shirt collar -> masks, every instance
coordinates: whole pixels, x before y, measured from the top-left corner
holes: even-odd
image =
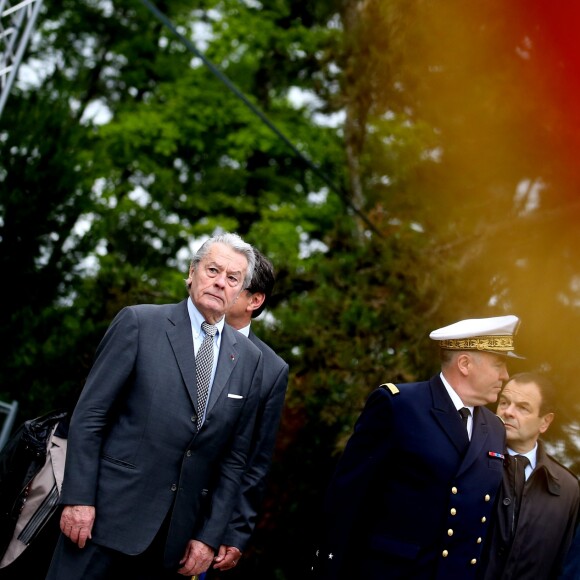
[[[239,329],[236,330],[244,335],[244,336],[249,337],[251,322],[248,325]]]
[[[537,461],[537,454],[538,444],[537,441],[533,449],[526,453],[518,453],[509,447],[507,449],[509,454],[513,456],[514,455],[522,455],[528,458],[531,468],[535,469]]]
[[[453,388],[448,382],[442,373],[440,373],[440,377],[454,405],[458,411],[464,407],[468,408],[470,412],[472,417],[474,413],[474,407],[472,406],[465,405],[459,396]]]
[[[190,318],[192,326],[193,335],[197,338],[202,334],[201,324],[206,320],[192,302],[191,297],[189,297],[187,303],[188,311]],[[218,336],[222,333],[225,321],[225,315],[215,324],[218,330]]]

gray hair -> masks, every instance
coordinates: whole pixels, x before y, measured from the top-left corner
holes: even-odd
[[[208,253],[214,244],[219,243],[226,245],[236,252],[245,256],[248,263],[248,267],[244,278],[243,289],[248,288],[252,281],[256,261],[253,247],[242,239],[237,233],[223,233],[213,236],[205,241],[192,258],[191,265],[195,268]]]

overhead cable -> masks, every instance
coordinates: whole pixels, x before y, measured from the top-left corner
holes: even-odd
[[[209,60],[204,54],[197,49],[193,43],[181,34],[167,17],[149,0],[142,0],[143,3],[153,15],[175,35],[179,38],[186,48],[202,61],[213,74],[224,84],[272,131],[291,149],[296,156],[320,178],[333,191],[377,234],[382,237],[382,235],[363,212],[353,204],[342,188],[340,188],[318,167],[300,151],[293,144],[266,116],[263,112],[246,97],[240,89]]]

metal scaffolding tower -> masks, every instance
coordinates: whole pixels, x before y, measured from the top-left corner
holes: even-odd
[[[2,112],[16,75],[34,26],[41,5],[43,0],[24,0],[20,1],[8,0],[0,0],[0,116]]]

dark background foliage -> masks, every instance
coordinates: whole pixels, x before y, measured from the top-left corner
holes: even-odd
[[[266,499],[254,542],[242,565],[228,577],[298,579],[306,568],[316,537],[318,511],[325,485],[368,394],[381,383],[423,379],[438,371],[437,352],[427,333],[457,319],[514,313],[522,318],[517,349],[528,356],[509,370],[547,369],[558,384],[560,411],[546,438],[559,458],[580,474],[576,340],[579,329],[578,163],[579,115],[576,105],[580,58],[576,40],[580,11],[571,0],[554,5],[541,0],[490,1],[476,6],[455,0],[292,1],[170,0],[154,3],[175,29],[158,19],[146,1],[59,0],[44,4],[35,35],[0,120],[0,263],[3,274],[3,306],[0,312],[0,401],[19,401],[19,421],[74,402],[89,369],[99,340],[116,312],[129,303],[179,301],[186,296],[184,281],[191,255],[204,238],[218,230],[236,231],[270,257],[278,271],[275,295],[266,314],[255,323],[255,331],[290,363],[291,377]],[[199,58],[200,53],[277,128],[273,130]]]

